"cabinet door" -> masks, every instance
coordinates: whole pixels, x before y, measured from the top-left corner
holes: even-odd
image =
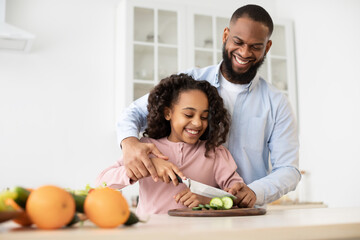
[[[222,59],[222,37],[224,29],[228,26],[229,22],[229,15],[219,13],[219,11],[214,11],[214,9],[203,9],[201,10],[192,10],[188,11],[188,24],[187,26],[189,30],[188,33],[191,40],[187,48],[189,52],[188,67],[199,67],[199,68],[211,65],[218,64]]]
[[[272,83],[276,87],[283,92],[288,96],[297,117],[297,95],[296,82],[295,63],[295,59],[293,37],[293,30],[291,21],[278,21],[274,23],[274,29],[273,33],[271,37],[272,41],[272,46],[269,52],[263,65],[259,71],[261,76],[266,80]]]
[[[120,108],[122,109],[127,106],[133,101],[149,92],[160,80],[185,68],[184,63],[186,57],[182,54],[185,44],[184,38],[184,31],[182,25],[184,16],[183,7],[172,4],[168,5],[164,4],[157,4],[146,1],[130,1],[124,0],[120,2],[117,15],[117,56],[116,54],[117,74],[117,102],[122,102]]]
[[[133,99],[137,99],[147,93],[163,78],[179,71],[179,67],[178,22],[178,12],[174,10],[169,10],[157,8],[150,8],[135,6],[134,9],[134,29],[133,52],[134,59],[133,66],[134,86]]]

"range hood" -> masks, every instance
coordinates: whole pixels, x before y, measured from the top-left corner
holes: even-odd
[[[25,52],[29,51],[32,45],[33,41],[35,37],[34,35],[23,30],[6,23],[5,20],[6,4],[6,0],[0,0],[0,50],[15,51],[21,52]]]

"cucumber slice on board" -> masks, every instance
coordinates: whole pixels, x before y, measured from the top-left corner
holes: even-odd
[[[224,197],[222,197],[221,200],[223,203],[223,207],[224,209],[228,209],[232,208],[233,204],[233,201],[230,197],[226,196]]]
[[[213,206],[218,208],[216,209],[221,209],[223,207],[223,203],[221,199],[218,197],[214,197],[216,198],[212,198],[210,202],[210,206]]]
[[[196,206],[198,207],[193,207],[192,210],[197,211],[202,210],[202,207]]]
[[[210,208],[211,210],[211,206],[209,204],[205,204],[205,208],[209,210]]]

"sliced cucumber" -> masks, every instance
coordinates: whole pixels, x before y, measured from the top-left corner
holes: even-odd
[[[218,207],[216,206],[210,206],[210,208],[214,210],[218,210]]]
[[[232,208],[233,204],[233,202],[232,198],[231,198],[227,196],[223,197],[222,196],[221,200],[223,203],[223,207],[224,209],[228,209]]]
[[[209,210],[209,209],[218,210],[227,210],[232,208],[233,206],[233,202],[232,198],[228,196],[223,196],[225,197],[215,197],[210,200],[210,204],[200,204],[197,206],[192,208],[192,210],[200,210],[204,209]]]
[[[195,211],[202,210],[202,207],[196,206],[198,207],[193,207],[192,210],[197,210]]]
[[[210,206],[217,207],[217,209],[219,209],[223,207],[223,203],[221,199],[218,197],[214,197],[216,198],[212,198],[210,202]]]

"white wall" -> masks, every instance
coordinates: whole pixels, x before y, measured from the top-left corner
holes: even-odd
[[[37,35],[31,53],[0,52],[0,189],[17,185],[23,185],[27,187],[35,187],[45,184],[56,184],[63,187],[82,188],[88,183],[92,185],[100,170],[114,162],[121,154],[117,146],[115,133],[114,98],[114,46],[115,12],[116,1],[88,0],[25,0],[7,0],[6,22]]]
[[[27,54],[0,52],[0,189],[17,185],[35,187],[45,184],[56,184],[63,187],[82,188],[88,183],[92,185],[100,170],[113,163],[121,154],[116,142],[115,129],[114,62],[115,10],[118,0],[7,0],[7,22],[37,35],[31,52]],[[360,102],[360,82],[356,72],[358,65],[360,34],[357,26],[360,21],[360,6],[358,1],[301,0],[247,1],[227,0],[229,10],[248,2],[262,3],[275,18],[294,19],[297,59],[297,70],[299,93],[299,110],[301,153],[301,168],[309,172],[306,180],[310,180],[311,184],[306,186],[307,195],[303,199],[314,201],[323,201],[331,206],[360,206],[360,180],[356,177],[359,165],[360,108],[355,105]],[[216,4],[219,2],[200,0],[197,4]],[[133,190],[124,190],[128,198],[133,194]],[[183,0],[189,3],[193,0]]]
[[[360,79],[359,75],[360,37],[360,1],[354,0],[298,0],[294,1],[282,0],[277,0],[277,17],[293,19],[295,31],[299,111],[300,135],[301,150],[300,155],[300,167],[308,172],[304,179],[309,183],[304,186],[307,193],[305,200],[323,201],[331,207],[346,206],[360,206],[360,180],[359,176],[360,160],[360,106]]]

